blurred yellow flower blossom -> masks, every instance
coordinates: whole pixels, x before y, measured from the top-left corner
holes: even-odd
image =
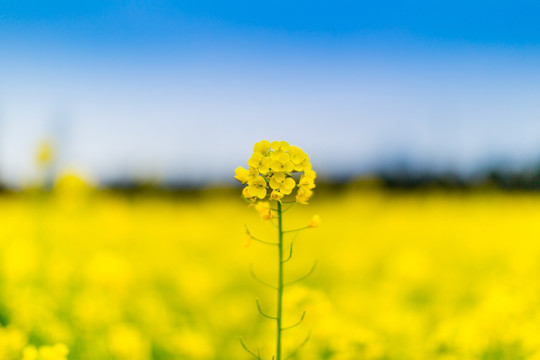
[[[308,155],[301,149],[295,146],[291,146],[289,151],[290,155],[290,159],[294,166],[294,170],[297,171],[304,171],[310,169],[311,169],[311,164],[310,164]]]
[[[68,355],[69,351],[66,345],[59,343],[52,346],[43,346],[39,347],[39,350],[33,345],[26,346],[23,351],[23,356],[22,360],[66,360]]]
[[[139,330],[131,325],[125,324],[118,324],[110,329],[108,335],[109,339],[108,344],[114,359],[137,360],[145,360],[150,359],[150,343]]]
[[[294,165],[291,161],[283,162],[282,162],[278,160],[274,160],[271,165],[274,172],[285,172],[289,173],[293,171],[294,169]]]
[[[269,212],[266,212],[262,214],[261,213],[261,218],[264,220],[270,220],[274,217],[272,213],[270,212],[272,211],[267,211]]]
[[[313,191],[309,189],[303,187],[299,187],[297,192],[296,199],[297,202],[303,204],[307,204],[307,202],[311,197],[313,195]]]
[[[272,164],[272,160],[271,158],[266,156],[259,152],[254,152],[251,157],[248,161],[248,165],[253,168],[254,168],[260,172],[261,174],[265,174],[269,172],[271,164]]]
[[[262,220],[269,220],[273,218],[273,215],[271,209],[270,203],[266,201],[262,201],[264,202],[259,202],[255,204],[255,208],[260,215]]]
[[[291,193],[294,188],[296,184],[292,177],[288,177],[282,172],[278,172],[273,175],[270,180],[269,184],[272,189],[277,190],[282,194],[287,195]]]
[[[256,169],[251,167],[248,169],[246,169],[240,166],[240,167],[236,168],[235,173],[235,179],[239,181],[244,184],[248,182],[251,179],[257,176],[258,174],[257,170]]]
[[[307,159],[307,155],[303,150],[296,146],[290,146],[289,150],[290,156],[291,161],[296,164],[301,163],[306,157]]]
[[[307,189],[311,190],[311,189],[315,188],[314,179],[307,177],[304,175],[302,175],[299,181],[298,186],[301,188]]]
[[[43,360],[64,360],[66,359],[69,352],[69,351],[66,345],[58,343],[53,346],[50,346],[40,347],[40,355]]]
[[[321,222],[322,220],[320,216],[318,215],[314,215],[308,224],[308,227],[313,228],[317,227]]]
[[[277,166],[274,164],[285,164],[290,161],[290,157],[289,154],[283,151],[277,151],[272,153],[271,152],[272,167],[273,167]]]
[[[266,154],[270,149],[270,144],[268,140],[262,140],[254,145],[254,149],[253,150],[254,152],[258,152],[264,154]]]
[[[267,192],[266,185],[266,181],[261,177],[257,177],[248,181],[247,193],[248,193],[250,197],[259,197],[257,198],[262,199],[266,196]]]
[[[23,350],[23,355],[22,360],[37,360],[38,358],[38,352],[35,346],[31,345],[27,345]]]
[[[285,195],[278,190],[273,190],[270,195],[270,200],[281,200],[283,197]]]
[[[244,187],[242,191],[242,195],[247,199],[250,199],[250,201],[252,197],[250,195],[248,191],[248,187]]]
[[[277,152],[289,150],[290,146],[286,141],[272,141],[270,145],[271,145],[272,149]]]
[[[304,176],[307,178],[311,178],[309,179],[315,180],[317,176],[316,172],[309,168],[304,170]]]

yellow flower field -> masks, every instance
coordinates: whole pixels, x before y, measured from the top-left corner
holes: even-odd
[[[260,348],[264,357],[270,359],[275,346],[273,340],[274,323],[258,314],[255,297],[265,309],[274,309],[275,292],[250,278],[250,263],[257,275],[268,281],[275,281],[274,250],[254,241],[247,248],[244,224],[260,239],[274,240],[276,229],[243,201],[239,189],[210,189],[191,194],[122,196],[73,184],[57,189],[53,196],[32,193],[0,196],[0,360],[22,359],[24,347],[63,344],[69,348],[68,359],[224,359],[250,359],[239,343],[240,336],[251,349]],[[295,323],[305,309],[307,315],[301,325],[284,333],[284,355],[290,352],[311,330],[311,339],[293,359],[540,359],[540,196],[532,193],[504,193],[489,191],[454,193],[431,192],[403,193],[351,187],[338,192],[318,191],[308,206],[297,205],[285,218],[285,229],[307,226],[315,213],[322,217],[321,225],[300,232],[292,260],[286,263],[285,277],[292,280],[308,271],[316,258],[319,266],[309,279],[284,290],[284,323]]]

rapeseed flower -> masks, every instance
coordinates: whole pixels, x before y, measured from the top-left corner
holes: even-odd
[[[294,165],[294,170],[296,171],[300,171],[311,170],[311,166],[308,155],[301,149],[295,146],[291,146],[289,150],[291,163],[292,162]]]
[[[270,157],[272,161],[273,162],[277,163],[284,164],[288,163],[290,161],[290,157],[288,153],[284,151],[276,151],[272,153],[271,153]]]
[[[36,347],[32,345],[28,345],[30,346],[26,346],[23,350],[23,355],[22,360],[37,360],[39,356],[39,355],[38,351]]]
[[[255,204],[255,208],[256,210],[259,214],[262,220],[269,220],[273,218],[273,216],[271,208],[270,203],[266,201],[262,201]]]
[[[68,348],[63,344],[59,343],[52,346],[42,346],[38,349],[32,345],[26,346],[23,351],[23,356],[22,360],[66,360],[69,352]]]
[[[309,229],[310,228],[314,228],[318,226],[321,222],[322,220],[320,216],[318,215],[314,215],[308,224]]]
[[[259,199],[263,199],[265,198],[267,193],[266,182],[264,178],[259,176],[257,177],[252,179],[248,181],[247,193],[249,194],[249,197],[258,197]]]
[[[235,179],[239,181],[244,184],[248,182],[250,180],[254,178],[258,175],[258,171],[254,168],[252,168],[246,169],[242,167],[238,167],[235,171]]]
[[[263,220],[277,219],[273,223],[278,229],[277,242],[271,242],[253,237],[246,226],[246,236],[245,247],[250,246],[253,240],[268,245],[277,247],[278,253],[278,281],[276,285],[270,284],[258,278],[251,268],[253,277],[264,284],[277,290],[277,303],[276,316],[270,316],[263,312],[258,300],[256,301],[258,309],[262,316],[277,321],[276,334],[276,352],[272,359],[282,360],[282,332],[297,326],[304,320],[305,310],[301,316],[300,320],[289,326],[282,327],[283,315],[282,308],[284,287],[302,280],[311,274],[315,268],[316,262],[308,273],[295,281],[285,283],[283,274],[284,263],[291,259],[294,239],[285,239],[285,234],[294,233],[309,228],[317,227],[321,221],[320,217],[316,214],[306,226],[290,230],[283,230],[283,214],[295,205],[295,201],[283,201],[284,197],[292,194],[297,187],[296,202],[304,204],[312,197],[316,174],[313,170],[307,154],[300,147],[290,146],[286,141],[272,141],[262,140],[254,145],[253,153],[248,161],[249,170],[239,166],[235,172],[235,178],[243,184],[248,184],[242,189],[242,194],[259,213]],[[240,339],[242,347],[255,358],[261,359],[261,356],[256,354],[248,348],[244,342]],[[302,343],[289,355],[285,359],[290,357],[309,340],[309,333]],[[284,246],[289,248],[289,256],[284,255]],[[292,173],[300,173],[294,178]],[[299,179],[298,185],[294,179]],[[287,208],[283,208],[284,204]]]
[[[272,162],[272,169],[276,172],[284,172],[289,173],[293,171],[294,169],[294,164],[290,161],[283,162],[277,159]]]
[[[285,141],[274,141],[262,140],[254,145],[253,152],[248,161],[248,168],[238,167],[235,171],[235,179],[242,183],[247,185],[242,192],[243,197],[253,202],[264,200],[282,201],[285,196],[292,194],[296,187],[297,191],[295,198],[298,203],[306,204],[313,194],[312,190],[315,186],[316,173],[312,169],[309,157],[300,147],[290,145]],[[298,185],[293,177],[293,173],[300,173]]]
[[[272,159],[259,152],[254,152],[251,157],[248,161],[248,165],[253,168],[257,169],[261,174],[265,174],[268,173],[271,166],[273,162]]]
[[[303,187],[299,187],[296,197],[296,202],[302,204],[306,204],[313,194],[313,191],[309,189]]]
[[[289,150],[290,146],[286,141],[272,141],[270,145],[274,150],[276,152],[282,152]]]
[[[265,140],[262,140],[254,145],[254,152],[258,152],[264,154],[266,154],[270,149],[270,145],[269,141]]]
[[[314,178],[307,177],[304,175],[302,175],[300,179],[298,184],[299,188],[309,189],[310,190],[314,188],[315,188]]]
[[[287,195],[291,193],[296,184],[292,177],[288,177],[282,172],[276,172],[271,178],[269,184],[272,189],[277,190],[282,194]]]
[[[273,190],[270,195],[270,200],[274,200],[277,201],[282,199],[284,195],[283,193],[282,193],[278,190]]]

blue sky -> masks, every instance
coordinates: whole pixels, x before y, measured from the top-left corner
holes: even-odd
[[[540,26],[538,20],[540,5],[534,2],[441,2],[247,1],[225,2],[195,1],[0,1],[0,169],[4,177],[12,181],[28,179],[36,174],[32,159],[39,138],[53,136],[59,142],[61,167],[75,167],[97,178],[152,174],[191,180],[228,178],[233,168],[246,162],[253,142],[263,139],[285,139],[306,149],[323,174],[366,171],[393,161],[406,161],[428,169],[469,171],[488,162],[502,162],[515,165],[530,164],[540,159]]]

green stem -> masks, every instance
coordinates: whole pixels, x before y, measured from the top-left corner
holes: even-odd
[[[277,323],[277,335],[276,356],[276,360],[281,360],[281,342],[282,320],[282,311],[283,285],[283,235],[282,212],[282,205],[280,201],[278,201],[278,231],[279,235],[278,248],[278,256],[279,254],[278,263],[278,284],[277,307],[277,313],[276,317]]]
[[[291,230],[282,231],[282,233],[288,233],[301,231],[307,229],[311,227],[308,226],[306,226],[304,227]]]

